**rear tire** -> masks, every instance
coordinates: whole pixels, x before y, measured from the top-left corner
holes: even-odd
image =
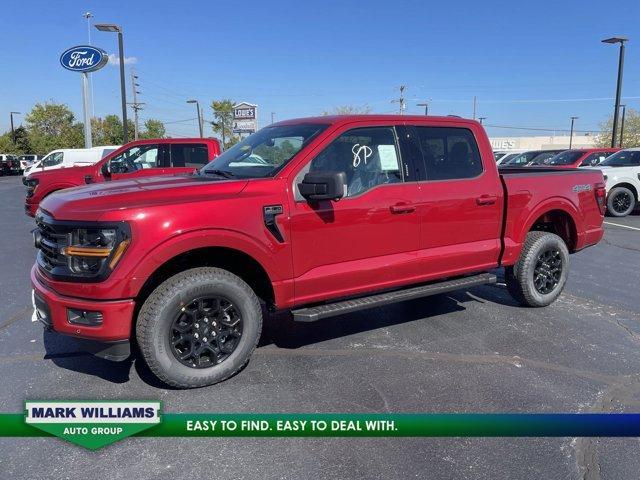
[[[607,199],[607,211],[611,216],[618,217],[623,217],[628,215],[633,212],[636,206],[636,199],[632,191],[625,187],[615,187],[610,192]]]
[[[175,275],[158,286],[145,301],[139,313],[136,328],[136,337],[143,358],[155,376],[168,385],[181,388],[191,388],[209,385],[223,381],[238,372],[248,361],[260,337],[262,326],[262,312],[258,298],[248,285],[239,277],[225,270],[207,267],[191,269]]]
[[[525,306],[534,307],[541,307],[549,305],[556,300],[561,293],[568,277],[569,255],[568,249],[562,238],[552,233],[537,231],[528,233],[519,258],[514,266],[505,268],[505,281],[509,292],[516,301]]]

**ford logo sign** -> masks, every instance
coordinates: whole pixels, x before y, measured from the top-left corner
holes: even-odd
[[[103,67],[108,62],[108,55],[104,50],[90,46],[76,46],[66,50],[60,57],[60,64],[66,69],[77,72],[90,72],[95,71]]]

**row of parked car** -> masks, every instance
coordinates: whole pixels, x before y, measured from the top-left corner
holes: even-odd
[[[23,173],[29,166],[39,161],[42,157],[41,155],[31,154],[22,155],[0,154],[0,176]]]
[[[640,148],[621,149],[615,148],[592,148],[586,149],[552,150],[512,150],[494,151],[494,157],[497,163],[501,168],[522,167],[582,168],[594,168],[602,170],[606,182],[607,196],[607,214],[618,217],[627,216],[640,207]]]

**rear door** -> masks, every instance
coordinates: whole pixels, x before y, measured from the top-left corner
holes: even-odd
[[[208,148],[205,143],[176,143],[169,146],[170,158],[170,167],[173,173],[190,173],[205,166],[210,161]]]
[[[419,226],[415,203],[418,185],[405,174],[411,170],[403,161],[398,148],[396,131],[393,125],[371,125],[354,127],[344,126],[295,176],[292,187],[292,201],[290,221],[296,303],[301,304],[381,289],[409,282],[417,275],[416,262],[419,237]],[[347,179],[345,197],[337,201],[307,202],[297,191],[297,185],[308,171],[345,172]]]
[[[419,183],[417,209],[420,226],[419,256],[420,260],[419,272],[427,279],[458,275],[471,272],[487,270],[497,265],[501,247],[501,225],[503,205],[503,189],[494,164],[482,161],[476,137],[471,129],[454,127],[405,126],[401,136],[404,156],[413,158],[418,167]]]

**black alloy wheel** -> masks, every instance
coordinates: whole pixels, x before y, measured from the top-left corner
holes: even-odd
[[[230,300],[220,296],[203,296],[195,299],[180,309],[176,314],[169,331],[171,350],[173,354],[180,363],[192,368],[208,368],[219,364],[225,360],[231,355],[238,345],[242,335],[243,321],[239,311]]]
[[[562,273],[563,265],[562,257],[560,251],[556,249],[550,249],[541,252],[537,259],[534,269],[533,276],[535,289],[541,294],[545,295],[551,293],[558,285],[560,281]]]

